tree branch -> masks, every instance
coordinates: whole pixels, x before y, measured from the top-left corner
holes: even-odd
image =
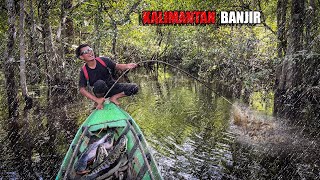
[[[272,32],[272,34],[277,35],[277,34],[271,27],[267,25],[265,21],[265,17],[263,12],[261,6],[260,0],[258,0],[258,6],[259,10],[261,13],[261,22],[264,26],[266,28]],[[244,0],[241,0],[242,5],[238,6],[231,6],[234,7],[240,7],[240,8],[252,11],[252,9],[250,7],[250,3],[248,4],[246,4],[242,1]]]
[[[122,25],[126,23],[126,22],[130,20],[130,16],[135,9],[136,11],[136,9],[141,2],[143,0],[139,0],[133,4],[129,10],[125,15],[123,19],[121,20],[116,20],[112,18],[111,20],[118,25]],[[110,18],[112,17],[108,12],[108,14]]]
[[[267,25],[265,21],[265,17],[261,7],[261,3],[260,0],[258,0],[258,7],[261,13],[261,21],[263,25],[275,35],[277,35],[277,34],[274,30],[273,31],[271,27]]]
[[[69,13],[66,14],[72,14],[73,10],[77,9],[79,7],[86,2],[87,2],[87,0],[83,0],[81,1],[77,4],[76,5],[71,7]]]

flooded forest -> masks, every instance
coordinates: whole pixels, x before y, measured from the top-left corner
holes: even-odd
[[[75,50],[81,44],[89,44],[96,56],[109,57],[116,63],[139,63],[139,67],[125,73],[115,71],[115,78],[121,77],[119,82],[134,82],[140,87],[137,95],[120,99],[120,107],[131,115],[141,129],[164,179],[320,179],[320,0],[239,0],[223,1],[121,0],[114,1],[92,0],[0,0],[0,53],[4,56],[0,62],[0,161],[0,179],[55,179],[67,151],[80,126],[94,110],[93,101],[79,94],[79,74],[84,61],[76,57]],[[200,11],[217,11],[216,24],[204,25],[145,25],[141,23],[142,11]],[[261,23],[253,25],[219,25],[219,11],[259,11],[261,15]]]

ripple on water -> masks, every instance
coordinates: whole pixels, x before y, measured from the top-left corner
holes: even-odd
[[[178,144],[175,136],[168,136],[164,138],[158,139],[156,137],[148,136],[148,142],[157,149],[154,156],[159,165],[160,170],[165,179],[220,179],[223,177],[227,177],[226,173],[227,167],[232,166],[233,162],[231,147],[234,137],[232,133],[228,132],[224,132],[216,138],[213,137],[209,138],[200,133],[193,133],[182,140],[177,141],[182,143]]]

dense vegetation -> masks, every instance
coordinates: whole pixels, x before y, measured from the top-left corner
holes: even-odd
[[[52,152],[60,152],[64,154],[70,142],[58,142],[57,137],[62,136],[71,141],[78,125],[74,120],[84,118],[85,111],[71,113],[63,103],[77,108],[82,107],[74,100],[78,94],[78,80],[79,70],[83,62],[75,57],[74,50],[79,44],[88,43],[93,47],[97,55],[110,56],[117,62],[138,62],[146,60],[161,60],[182,68],[218,90],[214,93],[224,94],[230,98],[240,99],[244,103],[252,103],[252,98],[258,94],[261,99],[274,99],[273,114],[277,117],[286,118],[295,123],[310,128],[320,129],[320,62],[319,58],[320,48],[320,1],[312,0],[233,0],[229,1],[173,0],[160,1],[152,0],[110,1],[96,0],[0,0],[0,51],[2,55],[0,80],[2,85],[0,89],[0,117],[6,117],[0,121],[1,149],[5,149],[0,155],[7,161],[0,166],[0,170],[11,171],[10,167],[16,168],[27,179],[33,177],[37,168],[45,171],[49,178],[57,170],[62,157],[53,156]],[[236,10],[243,11],[256,10],[262,12],[262,23],[255,26],[221,26],[217,25],[199,26],[142,26],[138,19],[143,10],[210,10],[223,11]],[[178,113],[173,107],[182,108],[187,107],[194,108],[189,92],[180,91],[178,98],[190,103],[182,107],[180,102],[172,105],[167,113],[161,114],[164,110],[152,111],[154,117],[170,117],[193,113],[186,110]],[[152,69],[158,68],[158,64],[149,64],[145,66]],[[38,153],[40,158],[36,168],[32,167],[37,159]],[[137,103],[143,104],[143,97]],[[170,75],[178,75],[173,70]],[[169,70],[160,65],[161,69]],[[156,118],[153,122],[158,123]]]

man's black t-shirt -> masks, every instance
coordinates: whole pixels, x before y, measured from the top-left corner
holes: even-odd
[[[89,68],[87,64],[85,65],[89,76],[89,82],[90,86],[94,86],[92,85],[98,80],[104,80],[108,86],[113,86],[111,85],[115,82],[113,78],[111,73],[115,71],[115,69],[116,63],[114,62],[110,59],[106,57],[99,57],[106,63],[107,67],[105,67],[98,61],[97,60],[95,69],[93,69]],[[82,68],[81,67],[80,75],[79,86],[82,87],[86,87],[87,85],[87,81],[84,75]]]

